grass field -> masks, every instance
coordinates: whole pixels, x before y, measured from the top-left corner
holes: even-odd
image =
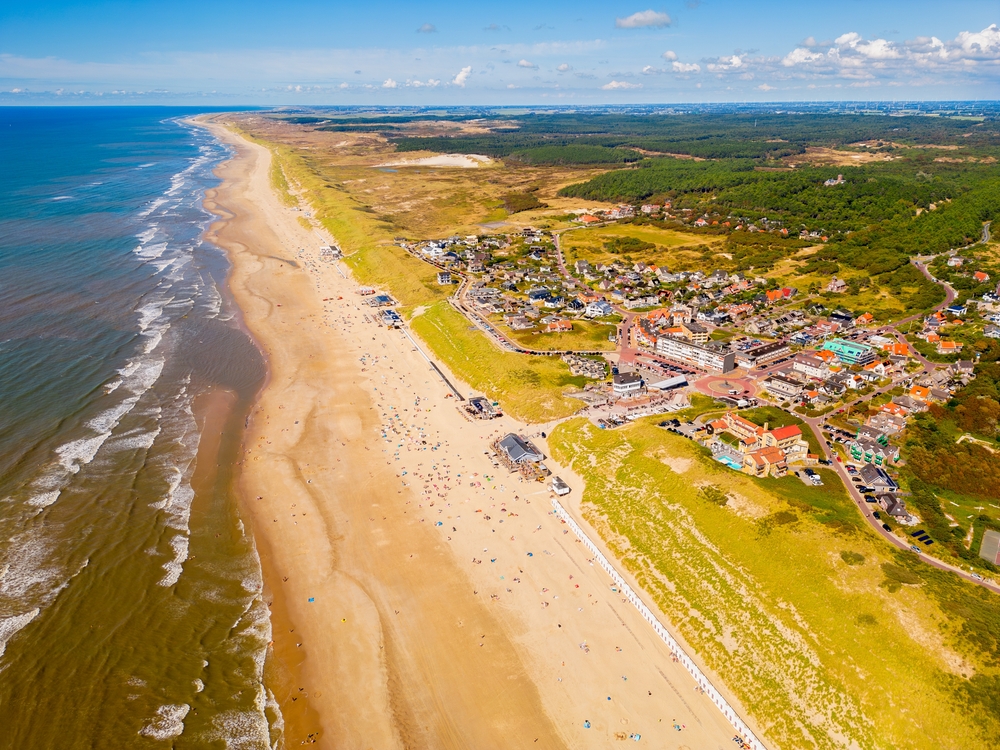
[[[722,243],[720,238],[648,226],[622,225],[613,225],[589,229],[581,228],[563,232],[560,242],[568,267],[576,260],[586,260],[592,263],[608,263],[625,260],[625,254],[610,253],[605,248],[605,242],[616,237],[629,237],[655,244],[657,249],[628,254],[634,260],[664,266],[675,272],[679,271],[704,269],[703,253]],[[681,247],[692,248],[691,250],[676,250]]]
[[[616,344],[608,339],[609,334],[615,333],[616,326],[588,321],[573,321],[573,331],[565,333],[553,333],[541,332],[536,334],[529,331],[506,331],[511,338],[527,348],[542,351],[566,350],[583,351],[615,351]]]
[[[981,748],[994,747],[1000,734],[998,705],[1000,604],[987,592],[920,563],[912,553],[897,552],[885,545],[860,519],[840,483],[831,479],[822,487],[807,487],[796,478],[757,480],[718,465],[698,445],[641,421],[616,431],[601,431],[579,418],[559,425],[548,440],[554,459],[570,464],[586,481],[582,512],[690,645],[744,705],[773,748]]]
[[[585,378],[572,376],[567,365],[555,356],[532,356],[501,351],[478,329],[470,328],[470,322],[446,302],[438,302],[412,318],[410,326],[428,345],[435,356],[447,363],[454,373],[475,389],[499,401],[504,411],[522,421],[539,423],[571,415],[584,406],[581,402],[564,396],[566,390],[580,389],[589,381]]]

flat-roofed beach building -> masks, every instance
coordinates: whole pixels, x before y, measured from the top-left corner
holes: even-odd
[[[841,339],[835,339],[824,342],[823,350],[832,352],[841,362],[851,365],[864,365],[874,361],[877,355],[874,348],[865,344]]]
[[[686,364],[692,365],[700,369],[725,373],[735,369],[736,354],[731,350],[697,344],[664,335],[658,339],[656,345],[656,352],[667,359]]]

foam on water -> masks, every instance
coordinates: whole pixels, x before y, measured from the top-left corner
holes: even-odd
[[[190,706],[186,704],[167,704],[159,707],[155,714],[143,728],[138,731],[140,735],[158,740],[166,740],[182,735],[184,728],[183,722],[190,710]]]
[[[20,615],[4,618],[0,618],[0,658],[5,652],[7,643],[11,637],[35,619],[39,613],[40,609],[36,608]]]

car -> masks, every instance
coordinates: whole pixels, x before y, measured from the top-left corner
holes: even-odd
[[[920,548],[915,545],[910,545],[910,549],[919,554],[921,552]]]
[[[851,479],[852,482],[859,483],[863,482],[862,478],[856,476],[852,476]]]
[[[866,494],[863,496],[866,503],[875,503],[877,502],[875,497],[874,496],[869,494]]]
[[[887,531],[891,531],[891,527],[887,524],[886,523],[882,523],[882,528]]]
[[[970,576],[974,579],[979,581],[983,581],[984,580],[983,576],[980,575],[975,573],[971,573]]]
[[[873,515],[873,517],[880,520],[881,518],[880,512],[878,511],[874,511],[872,515]]]

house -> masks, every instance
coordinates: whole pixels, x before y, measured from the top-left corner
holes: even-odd
[[[579,216],[577,220],[578,221],[585,225],[591,225],[599,222],[602,220],[597,217],[591,214],[584,214]]]
[[[948,259],[947,264],[950,267],[954,268],[961,267],[964,261],[961,257],[953,256]]]
[[[988,282],[990,278],[989,274],[982,271],[976,271],[973,275],[974,280],[980,283]]]
[[[440,285],[449,285],[453,283],[453,278],[451,272],[447,271],[442,271],[437,273],[437,283]]]
[[[806,354],[800,352],[792,361],[793,370],[801,373],[810,378],[817,379],[822,379],[829,374],[829,369],[826,363],[820,358]]]
[[[904,502],[891,492],[884,492],[876,495],[876,503],[883,508],[888,515],[897,518],[903,518],[909,515]]]
[[[883,468],[871,464],[867,464],[861,468],[859,473],[864,484],[879,490],[895,491],[899,488],[898,484],[893,480]]]
[[[803,389],[803,385],[797,381],[791,379],[780,375],[772,375],[762,382],[763,387],[769,392],[780,399],[788,399],[793,398],[799,395]]]
[[[905,416],[895,415],[885,411],[879,411],[868,419],[866,427],[880,433],[891,434],[896,434],[905,428],[906,424]],[[859,431],[859,437],[861,436]]]
[[[506,320],[508,326],[513,330],[526,330],[534,327],[534,323],[524,315],[515,315],[513,316],[509,316]]]
[[[779,478],[787,474],[787,464],[784,453],[779,447],[768,447],[749,452],[744,457],[743,472],[758,477],[774,476]]]
[[[865,327],[874,324],[874,317],[870,312],[866,312],[854,319],[854,325],[858,327]]]
[[[962,343],[948,340],[939,340],[937,343],[937,352],[940,354],[956,354],[960,353],[964,345]]]
[[[908,396],[898,396],[893,398],[891,403],[901,408],[906,413],[911,414],[926,411],[928,407],[927,405]]]
[[[613,307],[607,301],[598,299],[587,304],[583,315],[588,318],[606,317],[612,315],[614,311]]]
[[[573,325],[571,321],[562,319],[552,319],[547,324],[546,331],[551,333],[554,332],[569,332],[573,330]]]
[[[513,464],[536,463],[544,459],[544,455],[527,440],[513,433],[509,433],[496,444],[498,450]]]
[[[875,350],[869,345],[842,339],[836,339],[824,342],[823,349],[832,353],[845,364],[852,365],[863,365],[876,360]]]
[[[847,289],[847,283],[835,277],[826,285],[826,291],[833,293],[844,293]]]
[[[899,450],[894,446],[884,445],[877,441],[866,438],[857,438],[847,442],[846,446],[853,460],[877,466],[883,466],[899,460]]]
[[[993,325],[987,325],[984,330],[984,336],[995,339],[1000,339],[1000,327]]]
[[[722,418],[725,425],[725,430],[731,434],[739,440],[741,452],[746,452],[760,446],[762,438],[766,429],[740,416],[734,412],[729,412]]]
[[[739,366],[748,368],[759,367],[788,355],[790,351],[787,341],[776,341],[759,345],[738,353],[736,359]]]
[[[618,373],[613,376],[612,388],[615,395],[620,396],[625,396],[637,393],[641,390],[642,384],[642,377],[636,373],[628,372],[630,373]]]
[[[691,321],[689,322],[681,322],[678,327],[680,328],[682,336],[692,342],[702,344],[706,343],[709,338],[709,330],[697,322]]]
[[[800,427],[796,425],[788,425],[764,432],[762,439],[763,447],[776,447],[781,449],[785,454],[787,460],[802,460],[808,452],[808,444],[804,439]]]

